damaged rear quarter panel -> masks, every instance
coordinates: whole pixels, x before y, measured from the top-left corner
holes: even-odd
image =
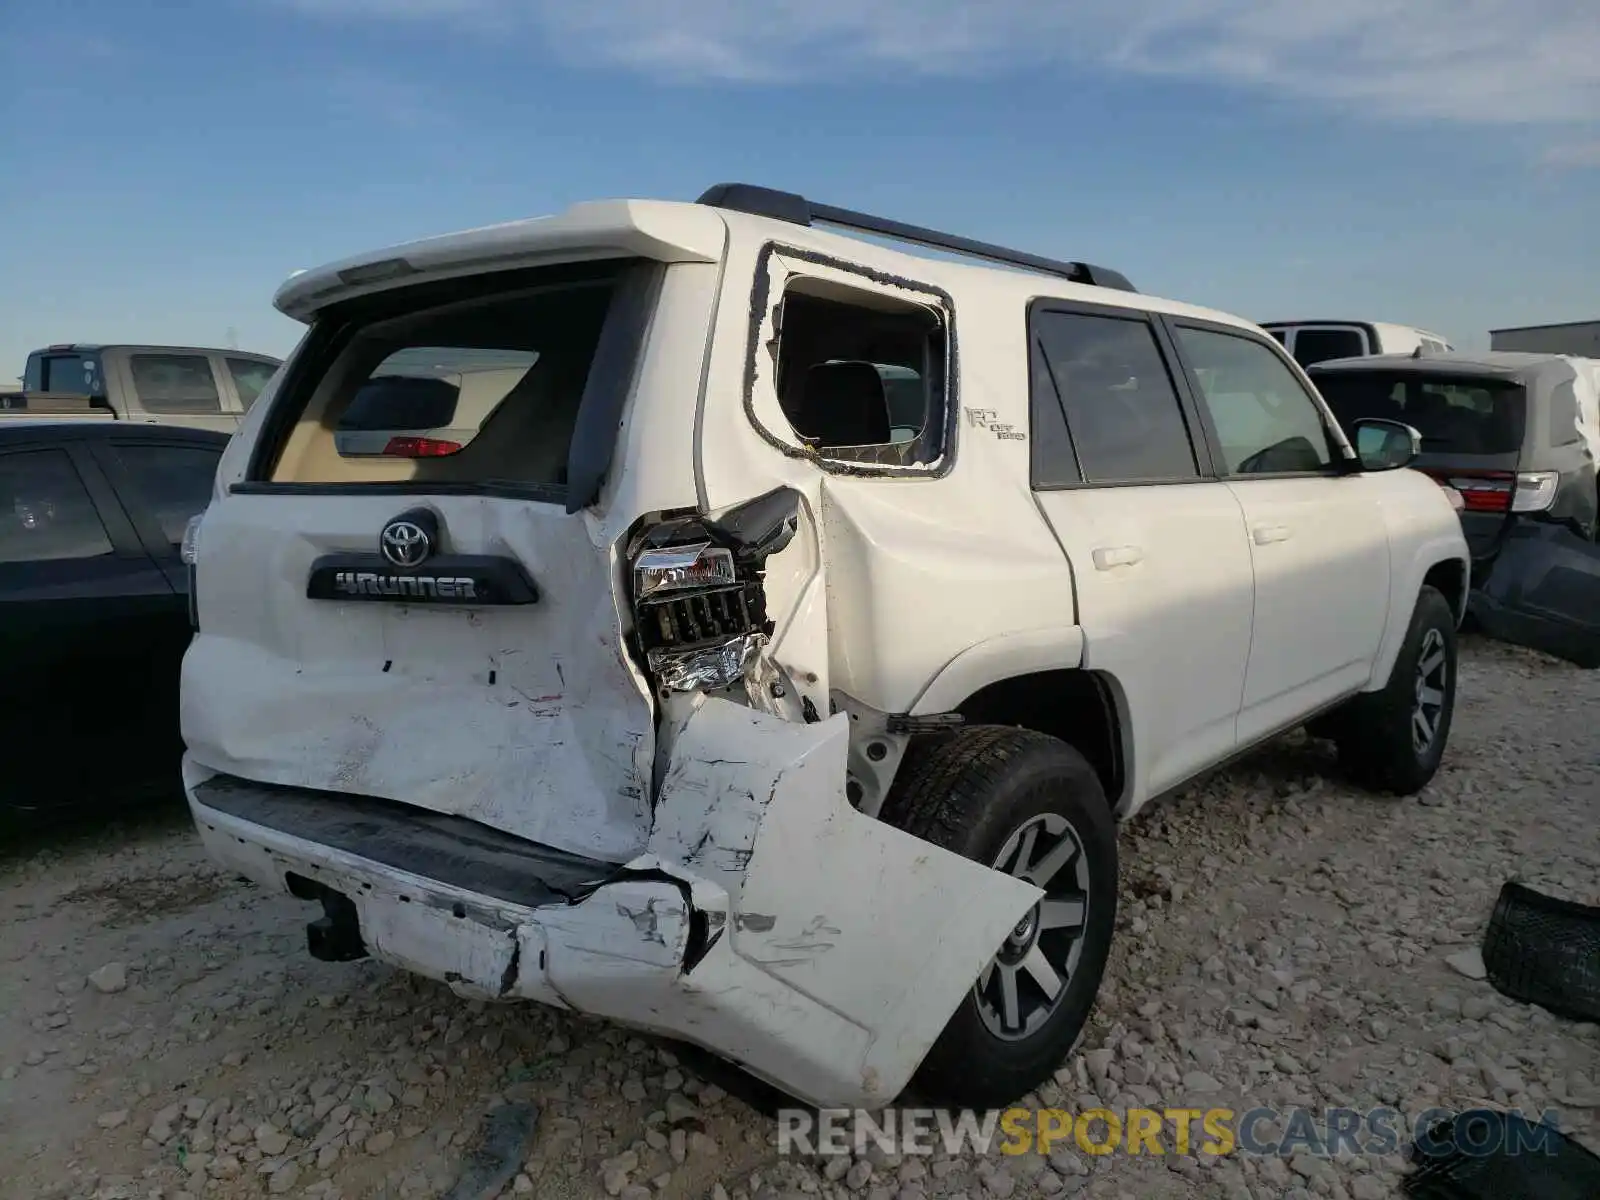
[[[661,862],[721,887],[729,897],[727,941],[737,958],[860,1031],[863,1054],[855,1073],[884,1101],[899,1092],[1009,930],[1043,893],[1037,888],[958,856],[854,811],[842,794],[850,724],[844,713],[815,724],[792,723],[721,700],[707,700],[688,722],[673,749],[648,849]],[[809,1057],[838,1060],[840,1046],[796,1046]],[[699,969],[684,978],[693,989]]]

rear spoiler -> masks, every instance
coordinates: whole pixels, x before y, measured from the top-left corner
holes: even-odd
[[[24,412],[30,415],[49,414],[91,414],[110,413],[115,416],[115,412],[104,398],[75,393],[35,392],[23,392],[0,393],[0,412]]]

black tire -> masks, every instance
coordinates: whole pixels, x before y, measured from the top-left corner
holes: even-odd
[[[1443,594],[1426,584],[1419,592],[1409,629],[1386,686],[1380,691],[1359,696],[1339,713],[1337,745],[1341,766],[1354,781],[1372,791],[1406,795],[1418,793],[1435,775],[1447,744],[1452,721],[1457,679],[1457,633],[1454,614]],[[1442,696],[1431,740],[1421,747],[1413,735],[1413,724],[1419,709],[1418,668],[1426,647],[1430,664],[1440,649],[1443,654]]]
[[[998,957],[968,992],[920,1067],[910,1086],[919,1098],[936,1105],[988,1109],[1004,1106],[1041,1084],[1061,1065],[1091,1013],[1114,932],[1117,891],[1117,825],[1097,774],[1077,750],[1057,739],[1021,728],[974,725],[912,747],[882,814],[884,820],[931,843],[976,861],[993,865],[1017,833],[1034,826],[1040,850],[1031,860],[1039,867],[1050,857],[1048,837],[1065,846],[1068,834],[1077,847],[1046,892],[1059,913],[1080,894],[1087,899],[1080,928],[1033,929],[1030,941],[1006,941],[1002,953],[1021,956],[1025,946],[1066,957],[1051,966],[1071,968],[1053,1003],[1020,963]],[[1003,973],[1015,979],[1011,1008],[1016,1012],[1023,992],[1038,1002],[1037,1026],[1005,1038],[990,1025],[1004,1022]],[[978,982],[988,979],[988,1019],[978,997]],[[1042,924],[1043,904],[1029,919]]]

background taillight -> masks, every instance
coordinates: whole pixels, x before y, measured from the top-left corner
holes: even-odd
[[[1510,510],[1514,487],[1513,481],[1476,480],[1452,480],[1451,485],[1462,494],[1465,511],[1472,512],[1505,513]]]
[[[456,454],[463,448],[462,444],[448,440],[423,437],[400,436],[389,439],[383,452],[384,456],[411,458],[423,458],[444,457]]]

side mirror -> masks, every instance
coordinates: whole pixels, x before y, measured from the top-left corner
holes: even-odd
[[[1369,418],[1356,421],[1353,428],[1356,454],[1363,471],[1384,471],[1407,467],[1421,454],[1422,440],[1420,433],[1412,427],[1401,422],[1383,419]]]

